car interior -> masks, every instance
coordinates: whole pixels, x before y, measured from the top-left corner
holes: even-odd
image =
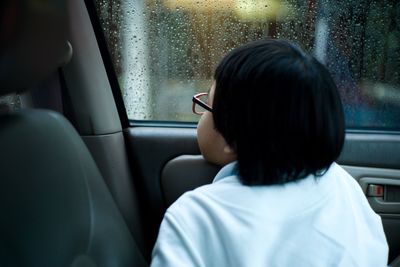
[[[0,3],[0,95],[3,99],[0,103],[0,203],[1,207],[0,232],[0,266],[148,266],[161,221],[167,208],[185,192],[211,182],[220,168],[205,161],[201,155],[196,138],[196,123],[184,123],[136,122],[128,118],[118,80],[99,20],[94,1],[88,0],[51,1],[27,0],[15,1],[7,0]],[[337,161],[359,182],[373,210],[381,216],[389,247],[389,266],[400,266],[400,131],[377,131],[347,130],[343,152]]]

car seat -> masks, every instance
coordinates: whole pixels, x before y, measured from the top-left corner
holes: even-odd
[[[29,266],[52,267],[62,266],[87,267],[147,266],[118,209],[97,167],[88,150],[78,134],[69,122],[60,114],[50,110],[22,109],[17,111],[0,109],[0,188],[0,266],[7,267]],[[23,0],[19,1],[3,0],[0,4],[0,96],[21,92],[30,89],[50,74],[56,72],[57,68],[66,63],[71,55],[71,49],[66,40],[67,27],[66,0]]]

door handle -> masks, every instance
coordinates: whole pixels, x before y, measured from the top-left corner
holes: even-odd
[[[359,183],[369,202],[374,211],[378,213],[399,214],[400,212],[400,179],[386,178],[363,177],[359,179]]]

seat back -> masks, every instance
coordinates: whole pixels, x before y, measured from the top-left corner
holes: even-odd
[[[164,166],[161,177],[161,184],[164,197],[167,207],[168,207],[183,194],[200,186],[211,183],[221,167],[212,164],[205,161],[201,155],[183,155],[171,160]]]
[[[88,261],[94,266],[146,266],[144,261],[90,154],[80,138],[70,124],[59,114],[43,110],[26,110],[0,117],[0,145],[2,152],[0,156],[0,207],[1,211],[0,228],[0,266],[88,266]]]

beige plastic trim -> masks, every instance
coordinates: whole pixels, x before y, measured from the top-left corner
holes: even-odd
[[[76,126],[79,132],[84,135],[97,135],[114,133],[122,131],[122,127],[112,93],[95,35],[84,1],[78,0],[69,1],[70,40],[74,53],[70,63],[63,68],[64,73],[71,100],[76,117]]]

